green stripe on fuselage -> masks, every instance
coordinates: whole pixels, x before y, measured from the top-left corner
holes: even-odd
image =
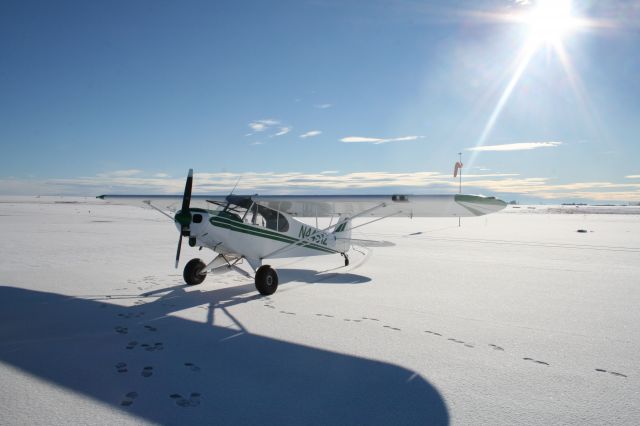
[[[295,238],[262,228],[257,228],[249,225],[225,218],[216,216],[210,218],[210,223],[215,226],[246,234],[270,239],[289,244],[295,243],[297,246],[309,248],[330,253],[338,253],[338,251],[325,247],[316,244],[308,241],[300,241]]]

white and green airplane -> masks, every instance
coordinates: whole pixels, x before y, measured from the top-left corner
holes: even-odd
[[[190,246],[210,249],[218,255],[206,265],[201,259],[192,259],[184,267],[183,278],[188,285],[201,284],[208,273],[219,273],[233,270],[250,277],[246,271],[238,267],[238,263],[245,259],[254,271],[256,289],[263,295],[272,295],[278,287],[278,273],[264,261],[277,258],[300,257],[323,255],[342,255],[346,267],[349,263],[348,252],[351,246],[352,219],[364,217],[374,218],[356,226],[363,226],[382,219],[394,216],[419,217],[462,217],[479,216],[499,211],[505,207],[506,203],[493,197],[457,194],[447,195],[280,195],[238,195],[218,196],[192,195],[193,172],[190,168],[181,202],[181,208],[172,216],[162,209],[176,210],[180,202],[180,196],[152,195],[102,195],[97,197],[103,200],[148,205],[174,221],[180,233],[176,257],[176,269],[178,265],[183,237],[187,237]],[[336,222],[324,228],[314,227],[297,220],[295,217],[337,218]]]

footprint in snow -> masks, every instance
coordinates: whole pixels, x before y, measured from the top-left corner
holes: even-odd
[[[500,351],[504,351],[504,348],[501,347],[494,344],[489,344],[490,348],[491,347],[495,350]]]
[[[153,344],[144,343],[140,346],[144,348],[144,350],[151,352],[156,351],[160,351],[164,349],[164,347],[162,342],[156,342]]]
[[[145,366],[142,371],[141,374],[142,376],[146,378],[150,377],[153,373],[153,367],[151,366]]]
[[[192,371],[196,372],[201,370],[201,368],[200,367],[196,365],[191,362],[186,362],[185,361],[184,366],[188,368]]]
[[[184,408],[191,407],[195,407],[200,405],[201,394],[197,392],[192,392],[188,399],[179,394],[170,394],[170,398],[174,400],[177,405]]]
[[[629,377],[626,375],[618,372],[608,371],[603,369],[597,368],[594,370],[600,372],[608,373],[615,376],[620,377]]]
[[[118,326],[114,327],[114,329],[117,333],[122,334],[127,334],[128,332],[128,328],[126,327],[121,326]]]
[[[627,376],[624,374],[616,372],[608,372],[611,374],[615,376],[624,377],[626,378]]]
[[[130,312],[126,314],[121,313],[117,314],[118,317],[125,318],[125,319],[138,318],[144,315],[146,313],[143,311],[139,312]]]
[[[157,328],[154,327],[149,325],[146,325],[143,327],[149,331],[153,332],[157,331]]]
[[[424,332],[432,335],[439,336],[441,337],[442,335],[439,333],[432,331],[428,330],[424,330],[426,331]]]
[[[123,362],[120,362],[116,364],[115,367],[118,373],[125,373],[128,371],[127,366],[127,364]]]
[[[124,399],[121,401],[121,405],[124,406],[129,406],[133,404],[134,400],[138,397],[138,393],[134,391],[131,391],[126,394]]]
[[[530,361],[538,364],[545,365],[549,366],[550,364],[546,362],[538,360],[533,359],[528,357],[526,357],[522,360]]]
[[[127,344],[126,349],[128,349],[130,350],[135,348],[138,344],[138,342],[136,341],[132,341]]]

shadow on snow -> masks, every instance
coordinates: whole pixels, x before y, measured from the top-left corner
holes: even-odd
[[[361,424],[374,425],[403,424],[449,424],[448,413],[442,397],[434,387],[412,371],[390,364],[332,352],[251,334],[225,309],[230,306],[258,299],[252,284],[207,291],[184,291],[182,286],[171,287],[168,294],[152,302],[130,307],[122,307],[105,301],[106,296],[92,300],[10,287],[0,287],[0,361],[18,368],[30,374],[152,422],[171,424],[188,422],[228,424]],[[201,305],[206,310],[207,322],[197,322],[168,315],[173,312]],[[214,312],[227,316],[237,326],[232,329],[212,325]],[[71,419],[75,408],[68,407]]]

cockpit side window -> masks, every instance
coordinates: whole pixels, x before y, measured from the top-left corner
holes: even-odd
[[[229,215],[233,214],[240,221],[245,223],[263,227],[280,232],[287,232],[289,229],[289,223],[286,217],[282,213],[256,203],[249,197],[234,196],[228,203],[224,210],[221,214]]]
[[[289,225],[288,221],[284,215],[279,212],[260,205],[258,205],[258,213],[264,218],[265,222],[265,227],[269,229],[275,230],[279,232],[285,232],[289,230]]]

